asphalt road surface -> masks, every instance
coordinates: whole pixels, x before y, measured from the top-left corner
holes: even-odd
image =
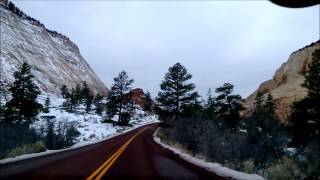
[[[11,163],[0,165],[0,179],[80,179],[169,179],[222,179],[222,178],[203,169],[187,162],[168,150],[162,147],[153,141],[153,134],[158,125],[154,124],[141,127],[135,130],[99,143],[81,148],[29,159]]]

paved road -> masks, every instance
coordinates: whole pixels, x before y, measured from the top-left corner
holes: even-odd
[[[163,148],[153,141],[152,135],[158,124],[153,124],[142,127],[135,130],[94,145],[50,155],[34,158],[13,163],[0,165],[0,179],[77,179],[152,179],[222,179],[222,178],[205,170],[187,162],[177,156],[170,151]]]

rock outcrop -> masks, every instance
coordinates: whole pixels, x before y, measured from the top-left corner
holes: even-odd
[[[75,87],[77,83],[87,82],[93,93],[99,93],[106,95],[108,91],[106,87],[93,71],[89,65],[81,55],[78,48],[70,39],[63,35],[54,31],[49,30],[42,24],[38,21],[30,17],[25,14],[11,3],[5,0],[0,0],[0,6],[1,40],[0,65],[1,81],[10,86],[14,80],[13,73],[24,62],[26,62],[32,66],[32,74],[34,75],[36,83],[43,94],[47,94],[59,96],[61,87],[64,83],[69,87]]]
[[[154,103],[151,98],[146,95],[143,90],[144,89],[136,88],[132,90],[127,94],[126,95],[127,97],[125,98],[130,98],[131,101],[135,104],[139,106],[144,110],[147,111],[151,111],[154,105]]]
[[[276,107],[276,112],[281,120],[286,120],[291,111],[291,106],[295,101],[299,101],[307,95],[307,90],[300,85],[304,82],[304,75],[308,69],[308,65],[312,60],[312,54],[315,49],[320,49],[320,40],[296,51],[290,55],[288,61],[282,64],[280,68],[276,71],[272,79],[267,81],[263,82],[256,91],[246,98],[245,105],[249,111],[245,112],[250,114],[250,111],[253,107],[255,98],[258,92],[260,92],[266,96],[267,94],[271,93],[275,101]]]

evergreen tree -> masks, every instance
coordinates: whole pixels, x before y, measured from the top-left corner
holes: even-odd
[[[13,86],[9,89],[12,95],[12,99],[6,103],[5,112],[6,120],[11,122],[15,120],[21,121],[25,119],[29,121],[38,114],[39,109],[43,108],[41,104],[37,103],[36,99],[40,93],[39,89],[32,80],[33,76],[31,74],[31,67],[27,63],[23,63],[19,70],[14,73],[15,80]]]
[[[98,93],[97,94],[94,99],[95,110],[98,115],[101,115],[103,110],[103,106],[102,99],[103,101],[103,96]]]
[[[272,95],[269,93],[263,107],[264,107],[265,112],[270,119],[276,118],[275,109],[275,105]]]
[[[15,12],[15,8],[16,8],[14,4],[11,2],[9,2],[8,7],[11,12]]]
[[[63,104],[62,106],[66,109],[66,111],[70,112],[74,112],[75,109],[77,105],[77,102],[75,90],[73,87],[71,90],[71,93],[68,92],[68,94],[66,98],[66,100]]]
[[[124,71],[123,71],[119,73],[118,77],[114,78],[114,82],[109,93],[106,106],[107,106],[107,115],[109,119],[113,118],[116,114],[118,117],[118,124],[121,125],[128,125],[129,121],[133,114],[133,103],[131,99],[128,95],[132,88],[131,86],[133,82],[133,79],[130,79],[126,72]]]
[[[61,90],[61,94],[63,98],[68,98],[69,94],[70,96],[68,88],[66,85],[62,85],[61,89],[59,90]]]
[[[48,96],[45,101],[45,105],[43,111],[45,113],[49,113],[50,103],[50,99]]]
[[[82,89],[80,85],[81,84],[76,84],[76,88],[74,90],[73,94],[74,98],[73,96],[75,103],[76,106],[79,105],[83,97],[82,96]]]
[[[263,94],[259,91],[258,91],[256,96],[255,99],[254,108],[254,112],[262,112],[263,110],[263,100],[264,102]]]
[[[93,96],[89,94],[86,98],[85,101],[86,108],[86,112],[89,113],[91,111],[91,107],[93,102]]]
[[[146,94],[146,101],[144,105],[145,110],[151,112],[152,110],[153,100],[149,91],[147,91]]]
[[[210,119],[214,119],[214,118],[216,115],[216,106],[215,99],[216,98],[212,97],[212,93],[210,87],[207,94],[207,100],[205,101],[204,108],[203,116],[206,118]]]
[[[309,69],[306,74],[305,76],[305,80],[302,86],[308,89],[308,97],[312,99],[316,99],[319,100],[320,98],[320,49],[316,49],[312,54],[312,61],[309,65]],[[320,113],[319,110],[318,113]]]
[[[248,133],[249,147],[253,156],[255,160],[255,165],[260,168],[265,168],[268,163],[279,158],[283,155],[283,147],[287,142],[286,137],[281,127],[280,120],[276,118],[275,113],[275,107],[273,99],[271,94],[268,94],[267,98],[265,99],[262,94],[258,92],[255,99],[255,107],[252,114],[248,119],[248,129],[247,127]]]
[[[90,90],[86,81],[84,81],[82,85],[81,96],[83,100],[84,98],[85,102],[86,100],[91,98],[92,99],[90,92]]]
[[[69,108],[68,108],[70,112],[74,112],[78,104],[79,100],[78,97],[79,99],[79,91],[73,88],[72,87],[71,92],[69,99]]]
[[[298,102],[294,103],[293,108],[293,112],[291,116],[290,125],[290,129],[293,135],[293,145],[304,145],[314,140],[319,141],[320,137],[320,49],[318,49],[313,52],[312,57],[312,61],[309,65],[308,71],[305,75],[305,80],[302,86],[307,88],[308,94],[305,98]]]
[[[170,67],[168,71],[165,75],[164,79],[160,85],[161,90],[158,94],[156,101],[157,105],[156,107],[156,111],[162,120],[177,119],[183,116],[188,111],[190,107],[197,105],[198,102],[197,99],[199,96],[195,90],[195,84],[186,82],[191,79],[192,75],[188,73],[186,68],[179,63],[177,63]]]
[[[228,126],[235,131],[240,120],[240,115],[238,111],[243,110],[242,101],[243,101],[240,95],[232,95],[234,86],[233,85],[229,83],[225,83],[222,87],[217,88],[215,92],[219,95],[215,98],[215,102],[217,107],[217,114],[226,124]]]

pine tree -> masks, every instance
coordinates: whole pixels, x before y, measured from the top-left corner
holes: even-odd
[[[89,94],[89,96],[88,94],[85,100],[86,109],[86,113],[89,113],[91,111],[91,107],[93,102],[93,96]]]
[[[157,107],[156,111],[162,120],[177,119],[183,116],[188,111],[190,107],[194,106],[198,103],[197,99],[199,96],[195,90],[195,84],[186,82],[191,79],[192,75],[188,73],[186,68],[179,63],[177,63],[170,67],[168,71],[165,75],[164,79],[160,85],[161,90],[156,98]]]
[[[319,143],[320,135],[320,49],[318,49],[313,52],[312,57],[312,61],[309,65],[308,71],[305,75],[305,80],[302,86],[307,88],[308,94],[305,98],[298,102],[294,103],[293,108],[293,112],[291,116],[290,125],[290,129],[293,136],[293,145],[304,145],[314,140],[318,140]]]
[[[68,107],[70,108],[68,108],[70,112],[74,112],[78,104],[79,100],[78,97],[79,99],[79,91],[73,88],[72,87],[71,92],[69,99],[69,105]]]
[[[258,91],[256,96],[255,99],[254,108],[254,112],[259,112],[263,111],[263,100],[264,102],[263,94],[259,91]]]
[[[11,2],[9,2],[8,7],[11,12],[15,12],[15,8],[16,8],[14,4]]]
[[[305,76],[305,80],[302,86],[308,89],[308,97],[310,98],[319,100],[320,98],[320,49],[316,49],[312,54],[312,61],[309,65],[309,69]]]
[[[102,99],[103,101],[103,96],[102,96],[98,93],[97,93],[94,99],[95,110],[98,115],[101,115],[103,111],[103,106]]]
[[[106,112],[109,119],[112,119],[116,114],[118,117],[118,124],[121,125],[128,125],[129,121],[133,114],[133,104],[131,98],[128,98],[127,93],[128,95],[132,88],[131,86],[134,81],[131,79],[129,77],[125,71],[123,71],[119,73],[118,77],[114,78],[114,82],[107,98],[107,112]]]
[[[32,80],[33,76],[31,74],[31,67],[27,63],[23,63],[19,70],[14,73],[15,80],[13,86],[9,89],[13,98],[10,101],[6,103],[5,112],[6,120],[11,122],[17,119],[20,123],[24,119],[29,121],[38,114],[39,109],[43,108],[41,104],[37,103],[36,99],[40,93],[39,89]]]
[[[225,83],[222,87],[217,88],[215,92],[219,94],[218,95],[215,99],[217,108],[217,114],[226,124],[228,126],[235,131],[240,120],[240,115],[238,111],[243,110],[242,101],[243,101],[240,95],[232,95],[234,86],[233,85],[229,83]]]
[[[63,104],[62,106],[66,109],[66,111],[70,112],[74,112],[77,105],[77,101],[78,102],[76,98],[76,93],[74,88],[72,88],[70,94],[69,91],[67,97],[66,95],[66,100]]]
[[[204,108],[203,116],[206,118],[210,119],[214,119],[214,118],[216,115],[216,106],[215,99],[216,98],[212,97],[212,93],[210,87],[207,93],[207,100],[205,101]]]
[[[48,96],[45,101],[45,105],[43,111],[45,113],[49,113],[50,103],[50,99]]]
[[[149,91],[147,91],[146,94],[146,101],[144,105],[145,110],[149,111],[150,113],[152,110],[153,100]]]
[[[61,94],[63,98],[68,98],[69,94],[70,96],[68,88],[66,85],[62,85],[61,89],[59,90],[61,90]]]
[[[73,96],[75,97],[73,97],[75,101],[75,104],[76,106],[80,104],[81,100],[83,99],[82,94],[82,89],[80,85],[81,84],[76,84],[76,88],[74,89]]]
[[[79,95],[83,98],[82,99],[86,101],[88,98],[91,98],[90,95],[91,97],[90,90],[86,81],[84,81],[82,85],[81,93],[80,94],[82,95]]]
[[[269,93],[263,107],[267,116],[272,119],[275,118],[276,114],[275,113],[275,105],[272,95]]]

